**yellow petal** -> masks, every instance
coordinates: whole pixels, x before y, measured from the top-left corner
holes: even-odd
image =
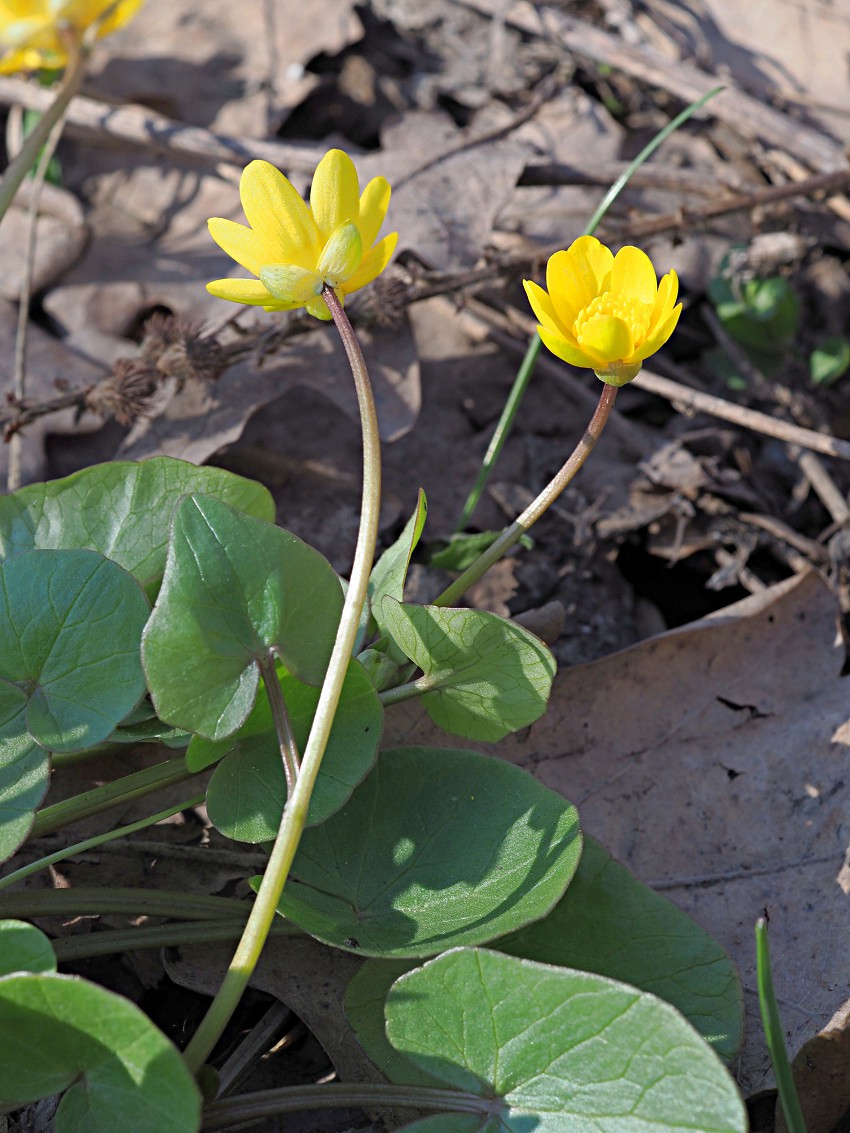
[[[102,37],[123,26],[134,16],[141,6],[143,0],[123,0],[115,6],[112,13],[100,24],[98,36]],[[109,6],[107,1],[100,10],[104,10]]]
[[[384,270],[392,256],[398,240],[398,233],[390,233],[380,241],[363,256],[359,268],[345,283],[342,289],[346,295],[355,292],[372,281]]]
[[[321,249],[314,221],[305,203],[288,180],[276,168],[266,161],[254,160],[244,169],[240,183],[240,196],[247,220],[257,237],[263,253],[264,264],[290,263],[306,268],[314,268]]]
[[[605,287],[613,256],[610,250],[593,237],[585,236],[575,241],[569,250],[555,253],[550,259],[547,266],[547,288],[554,306],[564,325],[571,327],[579,314]]]
[[[678,279],[675,271],[671,271],[662,278],[659,284],[657,297],[650,321],[650,327],[654,327],[668,315],[675,304],[678,291]]]
[[[651,307],[655,304],[658,286],[656,273],[650,258],[641,250],[632,246],[627,246],[620,249],[614,260],[611,272],[611,291],[616,294],[639,300]]]
[[[530,304],[535,315],[540,322],[563,337],[577,348],[577,343],[571,330],[559,317],[558,313],[555,309],[550,297],[545,290],[532,281],[524,280],[523,285]]]
[[[581,336],[580,349],[596,355],[607,363],[629,360],[634,349],[634,344],[631,330],[624,320],[610,315],[599,315],[586,322]]]
[[[550,352],[573,366],[592,369],[597,366],[602,364],[602,360],[574,346],[554,332],[543,326],[538,326],[537,330],[544,344]]]
[[[358,224],[360,213],[358,176],[353,162],[349,156],[339,149],[331,149],[321,160],[314,174],[310,192],[310,205],[315,222],[322,237],[327,240],[339,226],[348,221]]]
[[[258,277],[261,267],[269,261],[264,258],[259,239],[253,230],[236,222],[221,218],[211,218],[208,222],[209,231],[215,242],[234,260]]]
[[[361,195],[359,205],[359,227],[363,243],[364,250],[368,250],[376,240],[384,221],[389,205],[392,190],[384,177],[376,177],[369,182]]]
[[[207,290],[212,296],[247,305],[266,306],[273,303],[277,307],[282,305],[277,303],[264,286],[257,280],[235,279],[226,278],[213,281],[206,285]]]
[[[652,332],[647,339],[633,355],[634,360],[639,361],[644,360],[663,346],[670,337],[678,322],[682,309],[682,304],[678,304],[659,324]]]
[[[263,266],[260,271],[260,281],[276,300],[299,305],[321,294],[324,284],[323,279],[317,272],[291,264],[276,264]]]
[[[354,274],[361,262],[363,246],[360,233],[356,225],[349,220],[338,227],[326,244],[318,261],[317,271],[321,278],[333,287],[341,286]]]

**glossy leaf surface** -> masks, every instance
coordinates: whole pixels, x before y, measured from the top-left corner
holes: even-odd
[[[346,805],[326,822],[305,831],[278,909],[323,942],[371,956],[428,956],[456,944],[486,941],[545,915],[563,894],[579,862],[581,843],[576,811],[568,802],[517,767],[473,752],[453,749],[405,748],[382,751],[374,768],[354,792]]]
[[[140,700],[146,690],[139,653],[141,634],[151,607],[136,580],[118,565],[92,550],[37,550],[0,562],[0,679],[17,688],[26,697],[26,728],[32,740],[50,750],[64,752],[81,750],[103,741]]]
[[[433,1133],[475,1128],[480,1133],[657,1133],[746,1133],[746,1112],[734,1082],[715,1053],[670,1005],[632,987],[592,974],[548,966],[485,950],[459,949],[444,954],[399,979],[388,994],[386,1009],[387,1034],[391,1044],[419,1067],[448,1086],[482,1097],[482,1113],[478,1125],[458,1124],[454,1115],[427,1118],[406,1128]]]
[[[451,734],[484,741],[495,741],[537,720],[545,711],[556,667],[555,659],[540,639],[514,623],[485,611],[402,604],[387,596],[382,605],[387,630],[404,653],[424,672],[422,703],[432,720]]]
[[[254,704],[259,681],[259,660],[275,650],[291,673],[310,684],[320,684],[326,669],[344,599],[338,579],[324,557],[290,533],[239,512],[212,497],[192,496],[183,499],[176,512],[162,588],[144,636],[143,659],[157,714],[164,721],[217,741],[230,735],[245,722]]]

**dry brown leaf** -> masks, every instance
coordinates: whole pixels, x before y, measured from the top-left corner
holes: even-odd
[[[841,675],[843,652],[835,643],[835,610],[832,596],[814,573],[723,611],[711,619],[651,640],[600,661],[558,674],[548,714],[528,731],[490,750],[528,768],[539,780],[570,798],[579,808],[583,826],[642,879],[668,895],[725,945],[742,972],[749,1031],[736,1073],[746,1092],[762,1088],[771,1078],[755,996],[754,923],[767,907],[771,918],[775,984],[790,1045],[794,1048],[830,1018],[850,982],[850,903],[842,866],[850,843],[848,756],[850,709],[847,681]],[[414,707],[400,706],[387,720],[386,743],[445,742]]]
[[[30,293],[35,296],[71,267],[81,255],[88,239],[88,231],[79,201],[72,193],[50,184],[43,184],[39,205]],[[20,294],[29,236],[29,212],[34,182],[28,180],[24,182],[17,194],[14,202],[0,222],[0,244],[4,251],[4,268],[0,281],[0,296],[16,302]]]
[[[354,0],[310,0],[309,4],[239,3],[219,0],[148,0],[131,23],[108,39],[98,54],[105,62],[94,82],[97,90],[124,100],[146,103],[178,119],[241,137],[262,137],[276,129],[282,114],[304,96],[315,81],[303,68],[320,52],[336,53],[359,38],[363,29],[354,12]]]
[[[792,1068],[805,1123],[806,1133],[830,1133],[850,1106],[850,1000],[847,1000],[819,1034],[807,1041],[794,1058]],[[787,1133],[787,1126],[781,1106],[777,1101],[775,1133]]]

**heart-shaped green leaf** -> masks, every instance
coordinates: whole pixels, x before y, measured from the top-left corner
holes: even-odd
[[[145,686],[139,652],[141,635],[150,607],[137,581],[121,567],[96,552],[85,550],[36,550],[0,562],[0,678],[16,686],[26,697],[26,728],[33,740],[49,750],[64,752],[81,750],[103,741],[144,696]]]
[[[338,578],[322,555],[291,534],[275,526],[240,513],[212,497],[189,496],[177,507],[162,588],[144,635],[143,659],[154,703],[159,719],[214,740],[224,739],[243,724],[254,705],[259,679],[259,662],[274,650],[293,674],[310,685],[322,683],[344,600]]]
[[[563,893],[578,865],[581,845],[577,814],[571,804],[513,765],[470,751],[429,748],[404,748],[380,752],[376,765],[342,809],[324,823],[305,831],[278,909],[321,941],[370,956],[428,956],[454,944],[484,942],[547,914]]]
[[[15,972],[47,972],[56,970],[56,958],[48,937],[40,930],[29,923],[17,920],[0,920],[0,977]]]
[[[471,1128],[479,1133],[650,1133],[746,1133],[747,1114],[734,1082],[715,1053],[670,1005],[645,992],[593,974],[552,967],[486,950],[456,949],[397,979],[386,1000],[386,1029],[391,1044],[416,1065],[443,1084],[482,1098],[477,1125],[453,1113],[427,1118],[406,1127],[408,1133],[450,1133]]]
[[[111,1133],[132,1129],[134,1133],[193,1133],[200,1128],[200,1093],[176,1048],[132,1002],[76,977],[52,974],[9,975],[0,979],[0,1112],[8,1113],[29,1103],[65,1091],[55,1117],[56,1133]]]
[[[419,489],[416,508],[397,540],[384,551],[372,569],[369,584],[369,597],[374,619],[382,634],[387,634],[383,618],[383,598],[389,596],[400,602],[403,598],[404,586],[412,555],[420,539],[427,517],[427,501],[424,491]]]
[[[471,609],[450,609],[401,603],[385,596],[382,609],[386,628],[400,648],[425,674],[415,684],[422,693],[422,705],[436,724],[453,734],[483,741],[495,741],[537,720],[545,711],[556,667],[555,659],[540,639],[518,625],[488,612]]]
[[[273,498],[262,485],[217,468],[201,467],[166,456],[139,462],[115,462],[89,467],[63,479],[31,485],[0,499],[0,558],[36,549],[66,549],[79,548],[95,550],[118,563],[137,578],[149,594],[156,587],[164,569],[171,519],[175,507],[181,496],[198,491],[223,500],[242,511],[272,521],[275,513]]]
[[[27,730],[26,721],[27,697],[21,689],[7,681],[0,680],[0,861],[7,861],[25,840],[34,822],[36,809],[46,794],[49,781],[49,756],[47,751],[33,741]]]
[[[273,840],[277,833],[287,792],[280,750],[267,698],[262,692],[245,725],[236,736],[221,745],[194,738],[187,753],[187,765],[194,771],[206,766],[217,749],[225,748],[227,752],[216,769],[206,792],[209,818],[219,831],[235,840],[257,843]],[[309,805],[308,824],[320,823],[341,807],[375,762],[383,725],[383,711],[375,690],[362,668],[353,658],[349,664],[329,739]],[[321,691],[302,683],[280,668],[279,675],[288,716],[299,751],[304,751]]]
[[[586,970],[634,985],[673,1004],[725,1060],[732,1059],[741,1043],[743,1028],[743,1009],[739,979],[731,961],[718,942],[666,898],[641,883],[593,839],[585,838],[582,858],[573,881],[563,898],[545,918],[493,944],[498,950],[549,964]]]

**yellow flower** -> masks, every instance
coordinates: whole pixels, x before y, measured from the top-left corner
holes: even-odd
[[[95,32],[99,38],[126,24],[142,4],[142,0],[0,0],[0,74],[24,70],[61,69],[68,61],[68,55],[62,32],[67,28],[81,34],[97,21],[104,17]]]
[[[637,375],[644,360],[656,351],[670,338],[683,307],[676,303],[679,279],[672,270],[659,282],[650,258],[637,247],[625,246],[615,256],[593,236],[581,236],[568,250],[556,252],[548,261],[546,277],[548,292],[531,281],[524,281],[527,296],[540,324],[537,329],[543,342],[552,353],[574,366],[589,368],[606,384],[621,387]]]
[[[210,234],[219,246],[258,279],[220,279],[207,284],[207,290],[214,296],[275,311],[302,307],[321,320],[332,318],[321,292],[326,283],[332,287],[341,301],[376,278],[385,269],[397,242],[397,232],[375,242],[387,212],[391,190],[383,176],[372,179],[360,195],[358,176],[350,156],[335,148],[323,156],[312,179],[309,208],[284,175],[266,161],[254,160],[244,170],[240,184],[240,199],[250,227],[218,217],[209,221]]]

